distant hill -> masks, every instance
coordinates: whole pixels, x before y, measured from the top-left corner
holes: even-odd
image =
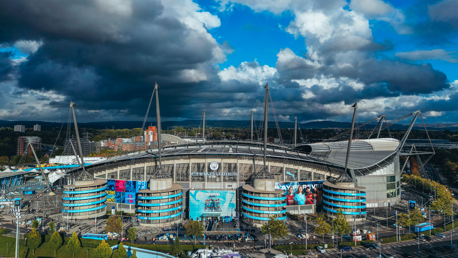
[[[125,129],[140,128],[144,122],[141,121],[105,121],[101,122],[79,123],[78,124],[80,128],[109,129]],[[350,123],[343,122],[323,121],[312,121],[314,122],[300,123],[297,125],[302,129],[313,129],[336,128],[350,128]],[[41,125],[43,129],[52,127],[57,128],[61,127],[63,123],[36,121],[12,121],[0,120],[0,127],[13,127],[16,125],[20,124],[30,128],[37,123]],[[250,127],[250,121],[226,120],[206,120],[206,127],[241,128],[246,128]],[[181,126],[187,128],[196,128],[203,125],[201,120],[184,120],[182,121],[163,121],[162,126],[164,130],[174,126]],[[427,124],[428,130],[458,130],[458,124],[447,123],[445,124]],[[294,128],[294,122],[278,122],[280,128]],[[396,124],[389,128],[392,129],[396,129],[400,130],[408,128],[408,124]],[[275,122],[269,122],[269,128],[275,128]],[[263,124],[261,121],[255,121],[256,128]],[[365,127],[367,128],[374,127],[377,123],[371,123]],[[155,125],[154,121],[146,122],[146,126],[151,125]],[[417,121],[416,128],[420,127],[420,125]]]

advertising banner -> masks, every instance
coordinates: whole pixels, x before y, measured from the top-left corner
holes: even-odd
[[[322,204],[322,193],[323,195],[322,189],[324,181],[309,181],[305,182],[275,182],[275,189],[284,190],[287,197],[287,205],[307,205],[314,204],[318,205]]]
[[[136,181],[114,180],[107,180],[107,202],[119,203],[132,204],[136,204],[137,194],[140,190],[147,189],[148,181]]]
[[[190,208],[189,217],[190,219],[199,220],[203,217],[222,217],[228,216],[232,217],[236,215],[235,211],[236,207],[236,192],[232,190],[232,191],[205,190],[204,190],[189,190],[189,210]]]

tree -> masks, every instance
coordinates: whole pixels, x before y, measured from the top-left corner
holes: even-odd
[[[182,252],[182,248],[180,242],[179,237],[177,236],[172,247],[172,251],[175,252],[176,255]]]
[[[127,230],[127,238],[132,242],[134,242],[137,238],[137,229],[134,227],[132,227]]]
[[[425,220],[424,216],[422,215],[420,210],[418,209],[417,209],[410,210],[409,215],[410,215],[411,225],[415,225],[415,224],[424,222]]]
[[[322,236],[323,238],[323,243],[324,241],[324,235],[332,232],[332,228],[331,225],[324,220],[323,216],[320,216],[316,221],[317,224],[319,224],[319,226],[315,228],[314,232],[317,234]]]
[[[197,236],[198,237],[203,235],[203,228],[200,222],[198,221],[189,221],[186,225],[185,227],[187,235],[193,235],[195,238],[194,242],[196,243]]]
[[[113,255],[112,258],[127,258],[127,252],[125,248],[124,248],[122,243],[120,243],[118,247],[118,248],[113,251]]]
[[[81,249],[81,245],[79,240],[76,234],[76,232],[73,232],[72,236],[68,243],[66,247],[69,252],[73,255],[73,258],[74,258],[75,254]]]
[[[55,223],[54,225],[53,221],[50,221],[48,224],[49,230],[52,234],[53,233],[55,229]]]
[[[36,220],[33,220],[32,223],[32,228],[38,228],[39,224],[40,223]]]
[[[336,219],[334,219],[334,227],[336,232],[340,234],[341,240],[342,242],[342,236],[345,234],[351,233],[351,227],[349,223],[347,221],[345,217],[341,208],[340,208],[338,212],[336,214]]]
[[[56,255],[56,252],[58,248],[62,246],[63,241],[61,236],[58,231],[54,231],[49,242],[49,245],[52,250],[54,250],[54,255]]]
[[[112,254],[112,250],[109,244],[105,242],[104,238],[101,243],[99,245],[94,251],[94,256],[98,258],[110,258]]]
[[[5,166],[9,164],[9,160],[8,156],[3,156],[1,157],[0,158],[0,166],[2,165],[6,165]]]
[[[115,232],[119,234],[120,234],[122,229],[122,225],[121,218],[117,216],[111,216],[107,219],[106,223],[107,225],[105,228],[106,232]]]
[[[281,221],[276,219],[276,216],[272,216],[274,217],[270,217],[270,219],[267,224],[263,225],[261,228],[262,233],[265,234],[270,234],[273,240],[274,239],[278,239],[282,237],[287,236],[288,232],[288,229],[286,225]]]
[[[33,250],[33,255],[35,250],[37,248],[38,248],[42,241],[42,238],[40,234],[36,231],[35,227],[33,227],[31,232],[27,235],[27,247]]]
[[[137,258],[136,254],[136,250],[133,250],[133,252],[131,256],[128,258]]]
[[[398,226],[401,226],[403,229],[407,227],[409,227],[413,224],[410,222],[412,222],[408,214],[404,213],[399,213],[398,216]]]

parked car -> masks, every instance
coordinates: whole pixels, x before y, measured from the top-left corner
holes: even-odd
[[[364,247],[368,249],[372,249],[373,247],[371,242],[363,242],[360,244]]]
[[[435,232],[435,236],[442,238],[446,238],[444,237],[446,236],[441,233],[437,232],[436,234]]]
[[[413,258],[413,255],[410,253],[403,253],[402,256],[406,258]]]
[[[373,243],[371,244],[374,249],[379,249],[381,248],[377,245],[379,244]]]
[[[369,258],[364,254],[362,254],[358,257],[363,258]]]
[[[353,249],[349,246],[347,245],[341,245],[337,248],[341,249],[339,250],[348,251]]]
[[[318,252],[322,253],[326,253],[326,250],[321,246],[317,246],[316,249]]]
[[[429,236],[424,236],[424,237],[427,241],[431,241],[431,237]]]
[[[439,258],[439,257],[433,254],[431,254],[427,256],[429,257],[427,258]]]
[[[426,239],[422,236],[418,236],[414,239],[420,240],[418,241],[426,242]]]
[[[382,257],[387,258],[395,258],[389,253],[384,253],[383,252]]]

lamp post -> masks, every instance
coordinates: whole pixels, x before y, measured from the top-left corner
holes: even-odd
[[[20,204],[19,206],[15,206],[13,209],[13,214],[16,218],[17,225],[16,230],[16,239],[15,254],[15,258],[18,258],[19,256],[19,228],[20,210]]]
[[[306,229],[306,244],[305,248],[307,251],[307,244],[308,236],[307,225],[308,227],[307,219],[307,215],[305,215]]]
[[[419,239],[420,229],[418,226],[417,239],[418,251],[417,251],[418,253],[418,257],[420,257],[420,244]],[[417,219],[417,225],[419,224],[418,217]]]

